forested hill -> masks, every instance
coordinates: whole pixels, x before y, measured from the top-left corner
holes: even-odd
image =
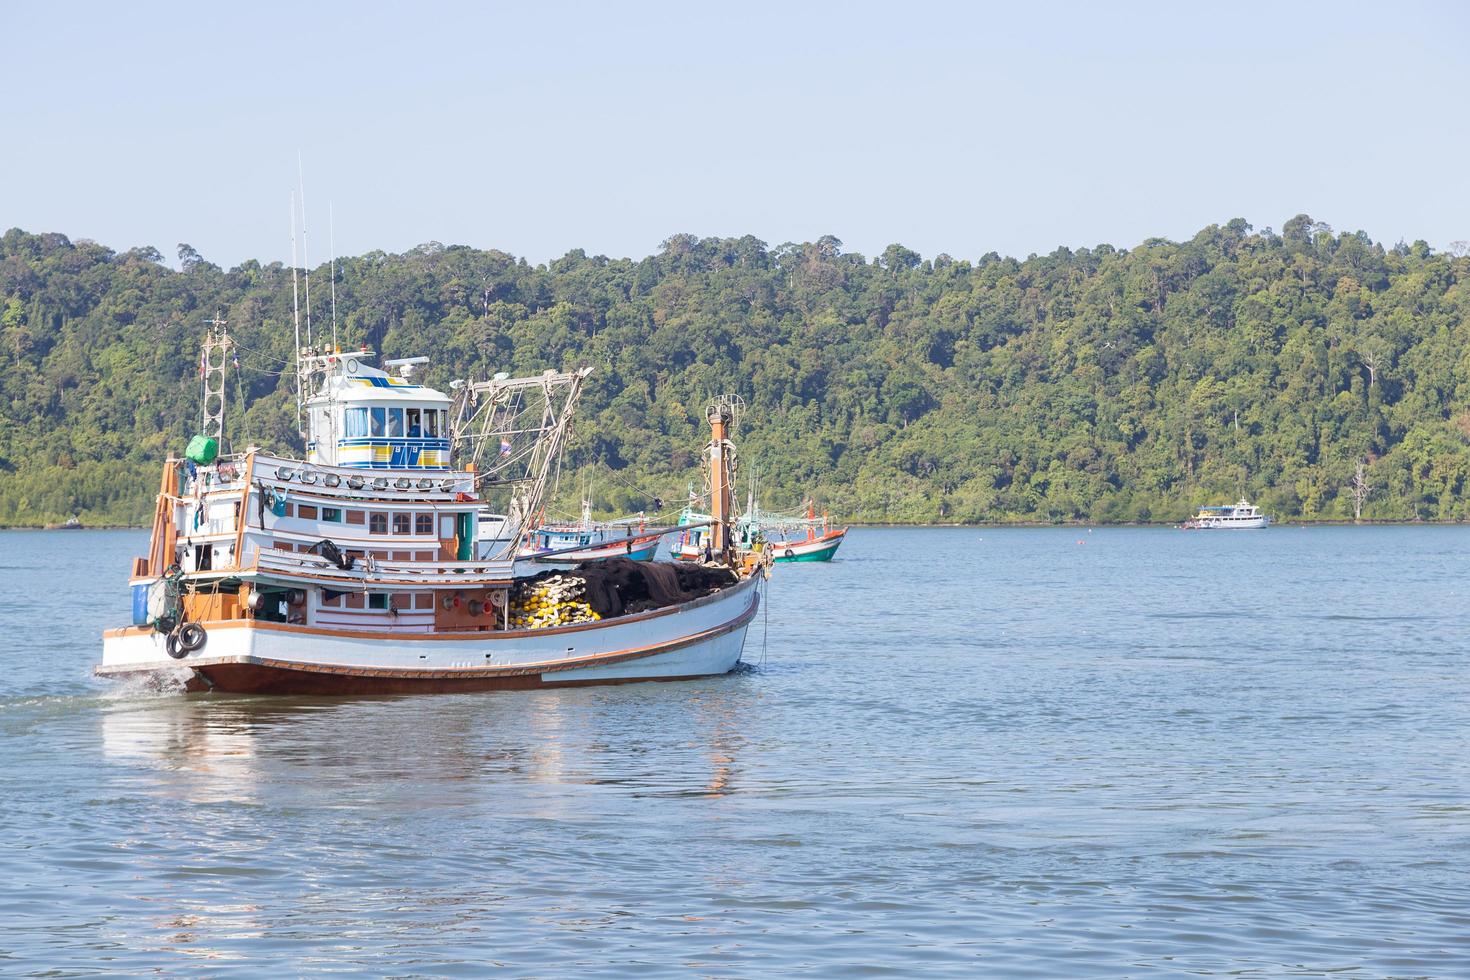
[[[431,355],[429,380],[587,364],[596,368],[583,402],[571,464],[589,470],[605,507],[628,510],[682,498],[707,435],[700,410],[712,393],[739,392],[751,406],[740,435],[743,462],[759,468],[766,506],[789,507],[810,493],[846,520],[916,522],[1177,520],[1198,503],[1231,501],[1243,491],[1281,518],[1351,518],[1354,462],[1367,461],[1367,519],[1470,519],[1470,258],[1433,253],[1424,243],[1389,248],[1296,216],[1278,234],[1236,221],[1204,229],[1188,242],[1151,240],[1127,252],[1103,245],[1028,258],[928,259],[895,244],[874,259],[843,251],[837,238],[772,248],[755,239],[671,238],[658,254],[635,262],[573,253],[540,267],[501,252],[430,244],[399,255],[378,252],[337,261],[339,335],[396,356]],[[39,524],[79,512],[86,522],[142,522],[150,512],[162,456],[181,450],[198,416],[198,345],[206,320],[220,310],[242,350],[228,390],[249,405],[227,422],[234,443],[284,448],[293,443],[290,379],[280,374],[291,352],[291,269],[253,262],[225,271],[181,245],[177,272],[151,247],[117,252],[95,243],[9,230],[0,251],[0,524]],[[318,337],[330,327],[326,266],[313,270],[313,318]]]

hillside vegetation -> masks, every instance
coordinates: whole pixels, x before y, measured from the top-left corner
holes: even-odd
[[[1186,243],[1153,239],[1127,252],[1104,245],[1027,258],[928,259],[895,244],[874,259],[846,252],[835,237],[772,248],[755,239],[670,238],[658,254],[633,262],[574,252],[541,267],[501,252],[429,244],[400,255],[377,252],[337,261],[338,330],[344,344],[365,343],[392,356],[431,355],[428,380],[589,364],[596,369],[583,401],[570,466],[589,472],[606,509],[629,510],[682,499],[706,436],[700,409],[713,393],[739,392],[751,407],[740,433],[742,460],[759,469],[765,505],[788,508],[809,492],[846,520],[919,522],[1177,520],[1199,502],[1225,502],[1244,492],[1281,518],[1351,519],[1354,465],[1366,461],[1366,519],[1470,519],[1470,258],[1435,253],[1423,243],[1389,248],[1297,215],[1278,234],[1236,221],[1206,228]],[[0,524],[40,524],[79,512],[87,522],[142,523],[151,511],[160,458],[181,449],[198,424],[198,345],[206,320],[220,311],[241,347],[227,429],[235,446],[292,447],[290,268],[253,262],[225,271],[181,245],[177,271],[150,247],[117,252],[98,244],[11,229],[0,245]],[[330,332],[327,267],[312,272],[313,326],[319,339]],[[564,499],[580,481],[563,480]]]

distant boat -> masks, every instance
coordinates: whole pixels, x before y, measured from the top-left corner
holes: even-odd
[[[83,525],[78,515],[74,515],[62,523],[55,526],[55,529],[66,530],[71,530],[82,529]]]
[[[600,522],[591,519],[591,501],[583,500],[581,521],[545,524],[528,531],[521,546],[515,554],[518,559],[544,562],[571,563],[615,557],[641,561],[653,560],[661,535],[669,532],[669,528],[648,529],[641,515],[616,521]]]
[[[1271,519],[1260,512],[1259,508],[1250,504],[1243,496],[1236,504],[1221,506],[1202,506],[1197,514],[1180,526],[1186,529],[1261,529],[1267,527]]]
[[[844,539],[848,528],[834,528],[827,513],[817,518],[813,502],[808,501],[806,517],[783,516],[764,513],[752,502],[743,516],[736,522],[736,538],[744,548],[760,547],[767,551],[777,563],[830,561]],[[710,531],[704,527],[694,527],[683,532],[673,545],[674,556],[687,560],[701,560]],[[689,525],[708,520],[708,516],[686,508],[680,519],[680,525]]]

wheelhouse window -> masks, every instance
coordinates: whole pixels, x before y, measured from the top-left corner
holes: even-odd
[[[411,438],[423,437],[422,410],[417,408],[410,408],[406,410],[406,416],[407,436]]]
[[[396,535],[406,535],[410,534],[410,527],[411,515],[404,513],[394,513],[392,516],[393,532]]]
[[[386,427],[386,412],[384,408],[377,407],[370,409],[371,415],[371,437],[380,437],[384,436]]]
[[[415,515],[415,521],[414,534],[421,536],[431,536],[433,533],[433,515],[426,513],[420,513]]]
[[[394,438],[403,437],[404,433],[404,410],[401,408],[392,408],[388,410],[388,436]]]
[[[387,515],[382,513],[373,513],[369,515],[369,530],[371,534],[386,534],[388,525]]]
[[[425,435],[431,438],[438,438],[442,430],[441,423],[442,410],[437,410],[429,409],[424,412],[426,424],[426,428]]]
[[[345,412],[345,434],[347,438],[359,438],[368,437],[370,432],[369,425],[369,410],[365,408],[351,408]]]

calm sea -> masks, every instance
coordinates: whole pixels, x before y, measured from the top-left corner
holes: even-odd
[[[0,533],[0,974],[60,976],[147,973],[199,976],[366,975],[909,975],[1470,975],[1470,528],[1276,528],[1258,533],[1151,530],[858,529],[833,563],[780,566],[737,673],[709,681],[528,693],[369,699],[187,697],[104,685],[90,678],[102,628],[127,621],[126,562],[145,540],[139,532]]]

